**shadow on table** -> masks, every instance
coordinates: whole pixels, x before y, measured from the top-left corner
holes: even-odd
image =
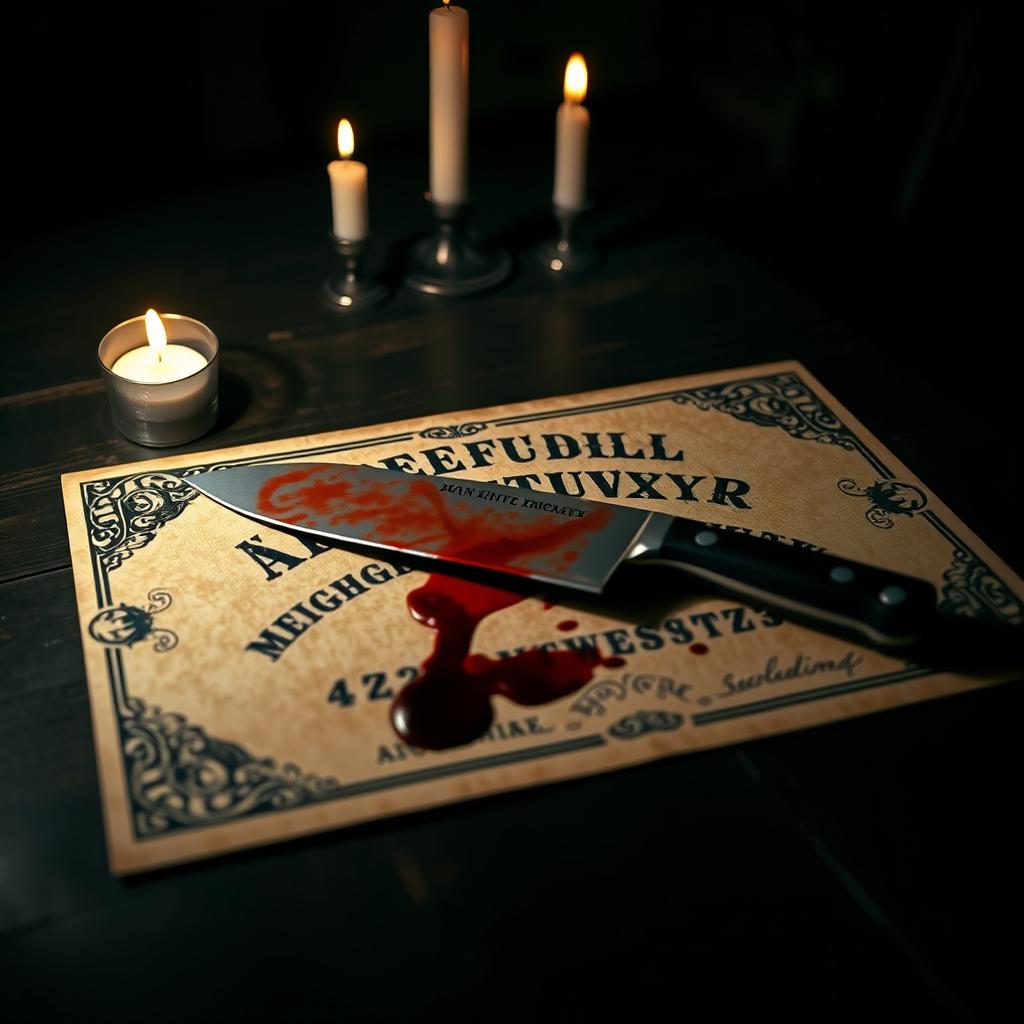
[[[242,417],[252,403],[252,390],[244,378],[232,372],[221,369],[218,379],[218,415],[214,430],[219,431],[226,430]]]

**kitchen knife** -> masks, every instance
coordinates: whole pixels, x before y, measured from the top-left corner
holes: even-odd
[[[598,594],[622,563],[667,565],[683,570],[712,590],[725,593],[757,607],[778,610],[784,617],[885,648],[907,648],[935,629],[936,590],[929,582],[839,556],[777,543],[696,520],[575,497],[449,477],[418,475],[361,466],[326,463],[282,463],[220,469],[187,478],[199,491],[233,510],[271,525],[374,549],[469,566]]]

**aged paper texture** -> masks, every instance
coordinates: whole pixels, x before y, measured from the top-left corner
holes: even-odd
[[[565,650],[589,644],[624,664],[599,668],[589,684],[553,703],[526,708],[497,697],[495,727],[472,745],[440,752],[417,751],[400,742],[390,725],[389,704],[431,652],[433,633],[410,617],[404,597],[425,578],[381,559],[305,545],[293,535],[250,521],[198,494],[189,479],[224,466],[293,461],[350,462],[502,482],[664,511],[763,535],[767,544],[807,544],[930,579],[946,612],[1020,622],[1022,582],[797,363],[782,363],[184,456],[66,475],[63,486],[111,865],[116,873],[133,872],[381,817],[815,725],[989,684],[993,678],[938,674],[702,592],[682,574],[638,569],[602,599],[548,591],[484,619],[473,649],[496,658],[533,645]]]

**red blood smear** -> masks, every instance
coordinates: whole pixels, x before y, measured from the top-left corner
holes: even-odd
[[[527,595],[442,574],[430,574],[424,585],[409,593],[406,601],[413,619],[436,631],[433,651],[421,667],[420,674],[397,694],[390,713],[395,730],[402,739],[418,748],[443,749],[469,743],[486,733],[494,720],[490,697],[500,695],[522,705],[539,705],[562,698],[589,682],[598,666],[619,667],[626,663],[619,657],[604,657],[595,649],[552,651],[533,648],[499,660],[469,652],[477,626],[489,615],[521,602]],[[590,533],[603,527],[612,510],[598,510],[578,519],[547,515],[525,516],[514,510],[477,511],[467,504],[447,501],[428,479],[375,482],[354,492],[350,482],[321,469],[305,469],[284,472],[263,484],[257,506],[262,513],[300,526],[315,519],[333,524],[374,522],[371,539],[405,548],[426,548],[451,559],[472,564],[498,564],[519,572],[513,563],[546,554],[573,561]]]
[[[569,632],[578,628],[578,622],[574,620],[565,620],[558,623],[556,628],[560,630],[560,631]]]
[[[702,655],[707,654],[709,649],[706,644],[698,642],[690,645],[688,649],[692,653],[696,655]]]

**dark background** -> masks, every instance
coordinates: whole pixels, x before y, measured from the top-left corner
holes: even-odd
[[[989,13],[970,3],[467,2],[471,15],[471,184],[485,222],[500,206],[533,211],[530,231],[549,232],[554,118],[566,56],[580,49],[590,66],[592,198],[617,224],[604,269],[575,290],[558,291],[532,266],[495,296],[433,307],[404,290],[362,327],[303,321],[327,265],[328,181],[337,118],[350,116],[370,171],[371,223],[415,231],[427,177],[427,14],[433,2],[336,3],[34,7],[3,23],[6,183],[0,412],[9,500],[0,527],[9,578],[1,629],[10,694],[0,706],[0,865],[8,928],[0,940],[0,1008],[25,978],[22,1019],[205,1019],[219,1015],[316,1019],[315,1007],[369,1020],[430,1010],[499,1020],[538,1015],[537,994],[557,993],[570,1007],[643,1016],[656,1005],[680,1017],[701,994],[728,1006],[795,1006],[794,1019],[996,1020],[1016,985],[1019,939],[1019,688],[1008,686],[604,776],[405,817],[121,882],[107,876],[58,473],[152,455],[118,438],[101,399],[94,346],[110,325],[145,308],[180,309],[215,325],[223,343],[222,423],[192,450],[780,358],[800,358],[973,527],[1020,571],[1016,457],[1017,383],[1006,367],[1013,336],[998,319],[995,245],[1008,203],[997,174],[1007,130],[992,131],[1003,82]],[[825,308],[819,317],[748,267],[764,267]],[[698,240],[706,233],[749,259],[743,272]],[[508,247],[526,252],[527,228]]]
[[[599,3],[572,0],[551,4],[490,2],[471,4],[471,151],[499,155],[510,176],[532,182],[540,205],[550,193],[553,122],[565,59],[575,49],[586,54],[591,76],[593,194],[598,202],[633,192],[661,198],[656,228],[703,226],[802,286],[860,329],[918,355],[927,355],[940,337],[970,337],[980,332],[984,243],[997,205],[985,122],[994,89],[986,19],[972,3],[900,4],[844,2]],[[130,209],[144,219],[151,208],[196,190],[257,184],[272,177],[310,170],[331,157],[336,120],[345,114],[356,125],[358,156],[370,164],[393,156],[419,163],[427,186],[427,13],[432,3],[286,4],[253,1],[244,8],[188,3],[107,12],[94,5],[42,6],[17,17],[8,37],[8,125],[15,185],[9,190],[14,241]],[[373,190],[374,207],[389,199]]]

